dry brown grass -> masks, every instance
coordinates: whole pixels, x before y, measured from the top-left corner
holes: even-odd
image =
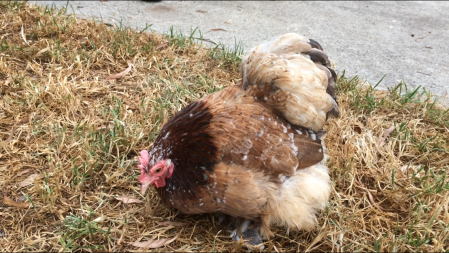
[[[54,10],[45,10],[15,2],[0,2],[0,187],[0,248],[4,251],[148,251],[129,244],[138,241],[176,238],[170,243],[154,251],[240,251],[242,247],[229,239],[230,226],[219,224],[212,215],[184,215],[161,205],[155,191],[150,191],[145,200],[140,196],[136,156],[138,151],[149,147],[163,124],[186,104],[207,94],[232,84],[240,78],[236,53],[217,50],[211,52],[194,44],[192,39],[181,35],[161,36],[79,19]],[[449,181],[446,176],[449,168],[449,114],[447,110],[424,99],[424,95],[409,91],[400,96],[401,83],[391,92],[373,90],[357,80],[341,77],[339,83],[339,100],[342,112],[341,118],[331,121],[327,128],[327,144],[331,157],[329,162],[334,189],[327,210],[320,215],[320,226],[316,231],[285,234],[281,228],[275,229],[277,236],[267,243],[265,251],[448,251],[449,217],[448,199]],[[106,79],[110,75],[124,71],[131,62],[134,66],[130,73],[119,79]],[[116,197],[129,197],[144,202],[125,204]],[[392,126],[396,128],[382,142],[381,135]],[[187,224],[167,224],[162,221],[179,221]],[[26,41],[21,35],[22,25]]]

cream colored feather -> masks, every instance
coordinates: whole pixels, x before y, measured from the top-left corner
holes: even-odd
[[[269,105],[281,113],[290,123],[303,126],[316,131],[322,129],[328,117],[328,113],[332,111],[338,115],[338,105],[332,96],[335,84],[332,71],[327,57],[321,50],[313,48],[309,39],[294,33],[287,33],[267,43],[258,46],[251,50],[248,56],[243,59],[241,67],[243,74],[243,87],[248,93],[257,99],[266,101]]]

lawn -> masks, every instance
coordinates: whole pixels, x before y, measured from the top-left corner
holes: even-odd
[[[66,14],[65,9],[35,7],[27,3],[2,1],[0,7],[0,246],[3,251],[146,251],[150,247],[155,251],[242,251],[242,244],[233,242],[229,237],[232,227],[219,223],[213,215],[186,215],[164,207],[153,188],[144,196],[140,195],[139,171],[136,158],[140,150],[149,148],[165,122],[190,102],[238,82],[242,78],[238,68],[242,54],[241,47],[229,48],[221,44],[206,48],[203,44],[211,44],[196,30],[187,35],[174,31],[162,35],[150,32],[151,28],[136,30],[117,24],[106,24],[99,21],[85,20]],[[319,226],[311,232],[286,232],[281,228],[273,228],[276,236],[265,243],[265,251],[374,251],[381,252],[404,251],[449,251],[449,109],[444,107],[424,88],[410,88],[402,81],[386,91],[375,90],[376,85],[364,82],[362,77],[352,76],[337,67],[339,75],[338,90],[341,117],[330,121],[326,128],[333,190],[326,210],[319,214]]]

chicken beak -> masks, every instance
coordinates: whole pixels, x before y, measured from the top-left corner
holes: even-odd
[[[149,181],[148,183],[142,184],[141,189],[141,194],[144,195],[147,189],[148,189],[150,185]]]
[[[141,194],[144,195],[146,191],[153,182],[155,180],[150,180],[150,181],[143,183],[142,182],[141,190]]]

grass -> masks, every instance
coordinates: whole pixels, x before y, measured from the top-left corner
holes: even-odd
[[[237,82],[241,77],[238,69],[242,47],[228,48],[221,43],[207,50],[200,45],[204,40],[197,29],[187,36],[172,30],[165,36],[147,32],[149,26],[139,32],[118,24],[112,25],[80,19],[54,8],[40,8],[21,2],[4,2],[0,2],[0,176],[0,249],[8,251],[143,251],[130,243],[138,241],[176,239],[165,246],[157,247],[154,251],[199,251],[204,252],[241,251],[241,245],[231,241],[229,235],[231,228],[221,224],[212,215],[185,215],[163,207],[153,189],[145,197],[140,196],[136,155],[142,149],[149,148],[165,122],[188,103]],[[313,231],[285,233],[281,228],[275,228],[276,237],[266,243],[266,251],[389,251],[449,251],[449,179],[449,110],[441,106],[428,91],[421,87],[412,89],[403,82],[386,91],[377,90],[374,85],[365,84],[357,77],[348,77],[344,73],[339,77],[338,91],[342,117],[330,121],[326,129],[333,189],[331,199],[319,220],[320,227]],[[135,66],[121,79],[109,80],[107,76],[124,71],[130,62]],[[138,202],[126,204],[116,198],[126,196]],[[24,32],[25,42],[21,34],[22,24]],[[161,223],[177,221],[183,224]]]

